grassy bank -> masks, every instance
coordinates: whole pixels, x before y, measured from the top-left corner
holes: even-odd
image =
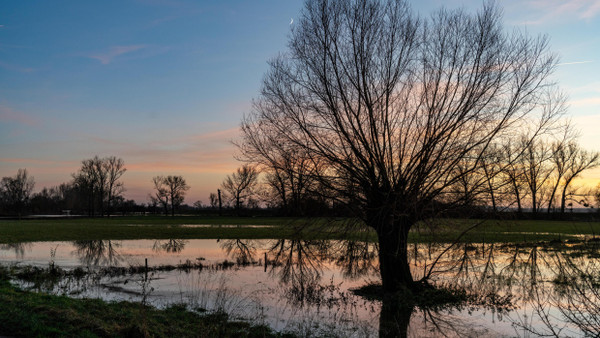
[[[352,232],[340,234],[336,229],[343,226],[348,219],[260,217],[176,217],[142,216],[134,217],[95,218],[20,220],[0,220],[0,243],[39,241],[62,241],[108,239],[194,239],[239,238],[256,239],[297,237],[323,239],[365,238],[376,241],[376,235],[372,230],[362,233]],[[463,241],[478,242],[528,242],[544,240],[568,239],[578,235],[600,235],[600,222],[520,220],[487,220],[441,219],[425,223],[411,231],[410,240],[418,242],[447,242],[455,239],[465,230],[475,225],[479,225],[462,237]],[[246,227],[264,225],[270,227]],[[310,225],[302,230],[304,224]],[[205,227],[193,227],[201,224]]]
[[[61,336],[96,337],[139,337],[160,336],[183,337],[277,337],[281,335],[264,326],[255,326],[244,322],[230,321],[226,314],[217,314],[201,315],[187,310],[182,306],[177,305],[161,310],[140,303],[122,302],[107,302],[96,299],[76,299],[33,292],[24,291],[10,284],[6,270],[0,267],[0,325],[0,335],[36,337]]]
[[[50,337],[59,336],[82,337],[239,337],[279,337],[283,336],[264,326],[257,326],[242,322],[229,320],[226,314],[212,314],[202,315],[189,311],[183,306],[177,305],[161,310],[140,303],[122,302],[107,302],[97,299],[75,299],[64,296],[57,296],[34,292],[24,291],[10,284],[6,268],[0,266],[0,329],[0,335],[24,337]]]

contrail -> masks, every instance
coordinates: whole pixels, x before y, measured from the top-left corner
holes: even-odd
[[[590,60],[591,61],[583,61],[573,62],[569,62],[557,64],[557,66],[567,65],[580,64],[590,63],[595,62]]]

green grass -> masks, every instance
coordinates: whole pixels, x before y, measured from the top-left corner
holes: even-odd
[[[186,310],[185,306],[175,305],[163,310],[138,303],[124,302],[107,302],[96,299],[78,299],[25,291],[9,284],[6,268],[0,268],[0,328],[0,335],[36,337],[63,336],[92,337],[217,337],[276,337],[281,335],[264,326],[257,326],[242,322],[229,320],[227,314],[212,314],[202,315]]]
[[[175,238],[179,239],[226,238],[246,238],[250,239],[269,238],[283,238],[291,236],[295,233],[295,225],[302,221],[294,218],[266,218],[196,217],[155,217],[126,217],[100,218],[50,219],[0,221],[0,243],[39,241],[62,241],[108,239],[162,239]],[[275,227],[263,228],[235,228],[221,227],[217,225],[272,225]],[[180,226],[186,224],[206,224],[216,226],[205,228],[194,228]]]
[[[142,216],[132,217],[57,219],[21,220],[0,220],[0,243],[40,241],[63,241],[109,239],[115,240],[134,239],[214,239],[218,238],[227,239],[241,238],[254,239],[302,237],[320,239],[365,238],[376,241],[376,234],[372,231],[361,233],[353,232],[341,234],[335,230],[349,219],[261,217],[205,217],[185,216],[179,217]],[[593,235],[600,234],[600,222],[519,220],[487,220],[465,235],[461,240],[473,242],[532,242],[571,238],[575,235]],[[421,226],[411,231],[410,240],[414,242],[452,242],[463,230],[481,221],[461,219],[441,219],[427,222],[436,225],[432,232],[427,226]],[[190,225],[197,224],[213,225],[211,227],[201,228],[184,227],[185,223]],[[242,225],[272,225],[267,228],[249,228]],[[240,227],[220,227],[220,225],[240,225]],[[311,225],[300,231],[304,224]]]
[[[600,222],[570,221],[528,220],[484,220],[448,219],[441,219],[431,223],[437,225],[432,232],[427,226],[423,226],[421,231],[416,229],[411,234],[412,241],[425,242],[433,241],[442,242],[454,241],[463,231],[474,225],[479,225],[461,237],[461,241],[468,242],[485,242],[490,243],[511,242],[509,243],[548,241],[557,240],[571,239],[581,235],[587,235],[591,236],[600,235]]]

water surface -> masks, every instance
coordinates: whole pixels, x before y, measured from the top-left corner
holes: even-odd
[[[78,297],[96,297],[108,300],[141,301],[159,307],[182,302],[192,310],[225,311],[234,317],[267,324],[279,331],[291,331],[309,336],[323,334],[361,337],[378,335],[380,329],[385,328],[397,334],[411,336],[529,336],[546,335],[569,336],[596,335],[600,332],[599,290],[600,278],[596,241],[581,241],[559,246],[469,245],[452,246],[416,244],[411,246],[411,259],[415,278],[428,275],[435,284],[461,288],[474,296],[469,304],[460,308],[430,309],[415,308],[399,310],[385,301],[368,300],[354,294],[350,290],[379,280],[376,244],[362,242],[290,240],[172,240],[41,242],[0,245],[0,262],[5,265],[48,267],[52,264],[67,269],[81,268],[92,273],[85,278],[69,278],[44,285],[24,282],[20,285]],[[143,267],[135,270],[110,271],[109,267]],[[149,271],[144,274],[146,261]]]

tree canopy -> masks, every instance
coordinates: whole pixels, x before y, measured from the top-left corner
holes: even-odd
[[[463,197],[451,188],[478,168],[492,144],[524,134],[530,140],[544,132],[564,109],[564,98],[549,79],[558,58],[549,52],[547,37],[531,37],[519,31],[506,31],[503,27],[500,10],[492,4],[485,4],[478,13],[441,9],[426,18],[414,14],[405,1],[345,1],[309,0],[290,36],[288,50],[270,61],[259,98],[255,100],[252,112],[242,120],[243,139],[239,143],[244,159],[261,164],[271,163],[286,154],[296,154],[312,162],[311,178],[319,181],[319,189],[339,203],[344,203],[378,233],[380,248],[380,266],[384,288],[393,292],[401,286],[415,286],[408,266],[406,247],[408,232],[415,223],[430,216],[440,205],[451,207]]]

